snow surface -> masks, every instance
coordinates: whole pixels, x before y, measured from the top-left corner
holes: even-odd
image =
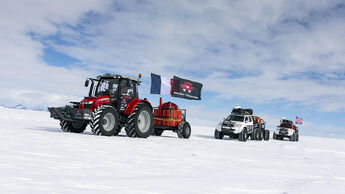
[[[267,142],[257,142],[253,141],[241,142],[226,137],[222,140],[213,139],[214,128],[192,126],[192,135],[190,139],[178,139],[175,133],[169,132],[164,132],[162,137],[150,137],[146,139],[129,138],[122,132],[120,136],[108,137],[93,135],[88,128],[83,134],[64,133],[60,130],[58,121],[51,119],[48,112],[11,109],[1,107],[0,115],[0,193],[151,193],[296,193],[344,193],[345,187],[345,140],[313,137],[300,136],[300,142],[295,142],[271,140]]]

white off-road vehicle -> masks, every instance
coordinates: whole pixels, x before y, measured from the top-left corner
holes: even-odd
[[[250,135],[252,140],[263,140],[261,139],[269,140],[269,131],[265,129],[265,122],[258,117],[252,115],[253,113],[252,109],[243,109],[236,105],[233,109],[231,114],[216,126],[215,133],[215,139],[221,139],[225,136],[223,135],[227,135],[231,138],[237,138],[241,141],[246,141]]]
[[[297,127],[293,122],[294,121],[288,120],[284,118],[285,119],[281,119],[280,124],[277,128],[276,132],[273,133],[273,139],[279,140],[283,140],[285,136],[286,137],[289,138],[290,141],[298,141],[299,139],[299,135],[298,133],[299,131]]]

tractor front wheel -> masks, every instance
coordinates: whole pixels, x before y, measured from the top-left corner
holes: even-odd
[[[152,110],[147,104],[143,102],[139,102],[136,106],[132,113],[128,116],[125,128],[127,136],[132,137],[146,138],[150,136],[153,132],[154,128],[153,127],[153,121],[154,121],[153,117]]]
[[[98,135],[111,136],[116,135],[120,132],[121,128],[119,125],[119,115],[116,109],[113,107],[109,105],[104,105],[106,106],[101,106],[96,109],[93,113],[92,117],[91,124],[90,124],[92,132]]]
[[[87,123],[85,122],[79,121],[81,122],[75,121],[77,122],[72,122],[61,120],[60,123],[61,128],[64,132],[81,133],[84,131],[85,131],[86,127],[87,127]]]

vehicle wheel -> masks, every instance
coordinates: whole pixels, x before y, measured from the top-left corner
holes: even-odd
[[[246,128],[244,128],[240,134],[239,132],[239,141],[244,141],[245,142],[248,138],[248,133]]]
[[[258,140],[261,141],[263,140],[264,132],[260,127],[258,130],[257,128],[258,134]]]
[[[299,134],[297,132],[296,136],[296,140],[298,143],[299,139]]]
[[[289,141],[295,141],[295,133],[294,133],[289,137]]]
[[[264,140],[267,141],[269,140],[270,136],[270,131],[268,130],[264,130]]]
[[[121,128],[119,124],[119,116],[117,110],[113,107],[109,105],[104,105],[97,108],[96,108],[92,115],[92,119],[90,124],[92,132],[98,135],[111,136],[116,135],[120,132]]]
[[[223,139],[224,135],[224,133],[222,132],[217,131],[219,130],[215,130],[214,137],[215,135],[215,139]]]
[[[70,122],[62,120],[60,120],[60,124],[61,128],[64,132],[81,133],[86,129],[87,125],[87,123],[85,122]]]
[[[187,122],[181,122],[178,127],[177,134],[179,138],[189,139],[188,138],[190,137],[191,133],[191,127],[189,123]]]
[[[156,136],[161,136],[163,132],[163,130],[154,130],[154,131],[153,135]]]
[[[256,134],[254,131],[250,134],[251,140],[255,140],[257,138],[255,136]]]
[[[278,139],[276,133],[274,131],[273,135],[273,139],[277,140]]]
[[[128,116],[125,128],[127,136],[132,137],[146,138],[152,134],[154,129],[153,126],[153,116],[151,107],[150,107],[144,102],[139,102],[136,106],[132,113]]]

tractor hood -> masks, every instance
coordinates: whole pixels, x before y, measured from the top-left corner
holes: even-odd
[[[83,97],[85,98],[81,101],[80,106],[79,108],[82,109],[89,109],[91,110],[95,108],[104,103],[110,103],[110,99],[108,95],[103,95],[105,96],[95,97]]]

